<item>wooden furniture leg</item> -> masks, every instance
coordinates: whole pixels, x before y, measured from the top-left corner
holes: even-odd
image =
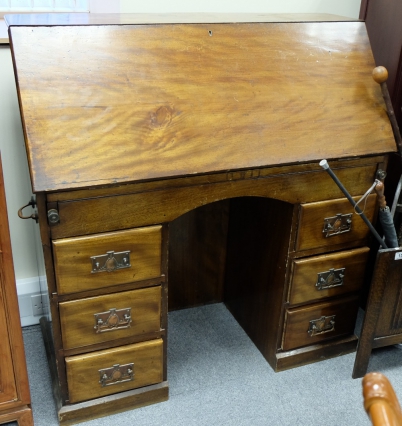
[[[31,408],[21,408],[23,409],[14,410],[8,413],[4,413],[0,414],[0,424],[13,422],[17,422],[19,426],[33,426],[33,419],[32,412]]]
[[[0,424],[15,421],[21,426],[33,426],[33,417],[31,407],[30,393],[21,325],[16,288],[10,235],[2,167],[0,157],[0,325]]]

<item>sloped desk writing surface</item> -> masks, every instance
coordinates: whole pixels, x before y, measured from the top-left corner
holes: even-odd
[[[162,178],[344,157],[352,157],[395,150],[380,94],[371,78],[372,56],[363,22],[312,22],[307,23],[270,23],[52,26],[11,26],[10,30],[33,183],[35,192]]]
[[[354,197],[362,195],[372,183],[378,168],[386,168],[387,154],[396,150],[380,91],[370,76],[374,63],[363,22],[299,22],[301,17],[286,18],[286,22],[269,22],[265,15],[198,16],[146,17],[142,25],[138,17],[82,15],[43,16],[7,16],[33,189],[36,194],[49,290],[52,329],[43,321],[51,354],[60,422],[67,424],[167,399],[168,390],[166,348],[168,299],[170,309],[224,301],[276,372],[355,350],[354,325],[367,257],[368,229],[317,162],[326,157]],[[375,217],[375,197],[370,197],[365,210],[370,219]]]

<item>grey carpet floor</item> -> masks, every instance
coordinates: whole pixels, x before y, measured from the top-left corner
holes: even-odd
[[[182,426],[212,426],[216,425],[239,426],[301,426],[362,426],[371,424],[362,406],[361,379],[351,379],[355,353],[278,373],[274,372],[222,303],[202,307],[169,313],[168,376],[170,387],[170,399],[166,402],[82,423],[83,426]],[[23,329],[27,359],[35,426],[58,426],[57,417],[51,391],[51,383],[39,326],[31,326]],[[402,402],[402,350],[398,345],[374,350],[370,360],[369,371],[380,371],[387,375]]]

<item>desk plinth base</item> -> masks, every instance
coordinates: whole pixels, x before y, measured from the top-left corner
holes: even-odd
[[[70,425],[98,418],[141,407],[168,400],[168,382],[166,381],[161,383],[134,390],[123,392],[113,395],[75,404],[63,406],[58,413],[60,425]]]
[[[270,361],[271,365],[276,372],[278,372],[323,360],[332,358],[354,352],[356,351],[358,336],[352,335],[339,340],[337,342],[331,341],[326,344],[325,343],[314,345],[279,353],[276,354],[274,366]]]

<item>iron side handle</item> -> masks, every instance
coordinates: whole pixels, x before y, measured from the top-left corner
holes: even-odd
[[[30,206],[33,208],[37,207],[36,206],[36,201],[34,197],[32,195],[30,202],[22,207],[18,210],[18,214],[19,218],[24,219],[34,219],[37,224],[38,222],[38,215],[36,211],[29,216],[24,216],[22,212],[24,208]]]

